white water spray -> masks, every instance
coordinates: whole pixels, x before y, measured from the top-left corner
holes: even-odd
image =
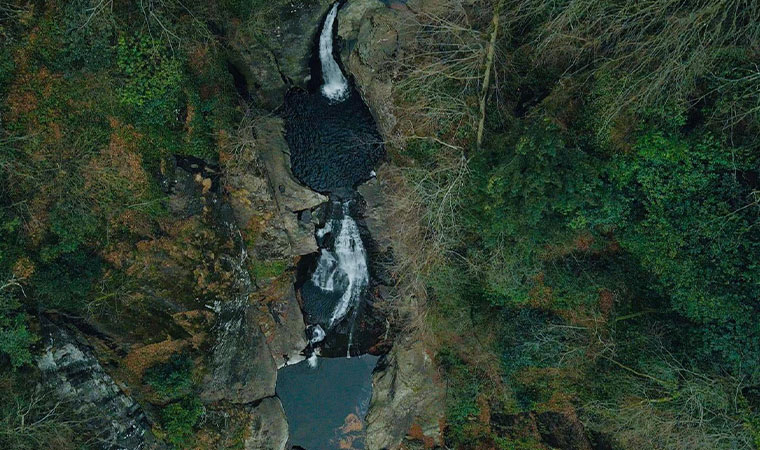
[[[315,325],[312,331],[312,336],[310,340],[310,344],[315,344],[320,342],[323,341],[326,335],[325,331],[324,331],[320,325]]]
[[[348,96],[348,83],[339,66],[333,57],[333,26],[338,10],[338,2],[333,6],[325,20],[319,42],[319,53],[324,83],[321,88],[321,92],[325,97],[334,102],[339,102],[345,100]]]
[[[342,218],[333,220],[327,223],[325,228],[320,230],[321,236],[335,228],[332,222],[340,222],[340,230],[334,241],[334,251],[330,252],[326,249],[322,249],[318,265],[312,277],[313,284],[325,292],[334,292],[336,285],[335,280],[337,276],[344,277],[347,283],[343,292],[330,317],[329,326],[332,327],[344,317],[350,308],[356,305],[360,299],[362,292],[368,283],[369,277],[366,253],[359,232],[357,224],[349,214],[349,204],[345,202],[342,206]]]

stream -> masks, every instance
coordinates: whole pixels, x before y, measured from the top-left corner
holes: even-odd
[[[335,2],[325,17],[314,45],[311,83],[310,89],[292,88],[286,95],[284,109],[286,137],[291,153],[291,164],[294,175],[313,190],[328,195],[329,201],[316,212],[321,224],[315,232],[320,252],[305,257],[299,262],[296,286],[307,327],[308,346],[304,351],[307,360],[279,369],[276,390],[287,416],[291,447],[309,450],[364,449],[364,420],[371,396],[372,374],[379,356],[367,353],[378,343],[381,333],[373,313],[373,285],[371,251],[373,243],[362,217],[363,200],[355,188],[374,177],[374,167],[384,155],[382,141],[369,110],[343,71],[335,45],[337,16],[340,4]]]

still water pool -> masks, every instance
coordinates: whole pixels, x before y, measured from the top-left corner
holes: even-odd
[[[277,392],[286,414],[290,432],[290,444],[308,450],[364,449],[364,419],[368,409],[372,391],[371,374],[378,360],[377,356],[363,355],[358,357],[348,358],[318,358],[314,368],[306,361],[280,369],[278,373]]]

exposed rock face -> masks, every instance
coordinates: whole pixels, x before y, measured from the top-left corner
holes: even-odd
[[[293,85],[305,86],[309,78],[309,62],[313,41],[321,25],[321,20],[333,2],[328,0],[296,0],[292,1],[274,0],[268,11],[261,13],[259,18],[251,23],[244,29],[236,29],[231,32],[231,44],[239,53],[244,72],[249,79],[248,83],[252,96],[263,106],[273,109],[281,104],[286,90]],[[250,45],[257,41],[262,45]]]
[[[423,441],[427,448],[442,443],[445,391],[439,380],[435,364],[426,352],[423,343],[407,335],[398,336],[390,353],[382,360],[373,376],[373,393],[367,420],[367,448],[371,450],[399,449],[407,435]],[[412,13],[406,6],[399,5],[389,8],[378,0],[350,0],[340,13],[338,34],[344,39],[343,59],[364,99],[372,112],[384,139],[388,141],[393,140],[397,121],[394,111],[391,70],[388,63],[403,56],[404,44],[413,37],[406,25],[406,16]],[[386,179],[385,168],[380,167],[376,178],[358,188],[366,203],[365,222],[376,243],[378,252],[390,254],[393,240],[389,233],[388,220],[392,220],[385,202]],[[416,2],[412,9],[424,6]]]
[[[314,235],[314,222],[299,220],[299,213],[310,210],[326,201],[325,197],[300,184],[293,176],[290,168],[288,147],[283,135],[283,124],[280,118],[269,117],[261,120],[255,128],[256,136],[253,147],[242,154],[235,168],[227,171],[225,179],[230,201],[238,226],[254,245],[251,250],[255,256],[266,258],[284,258],[306,254],[318,250]]]
[[[343,61],[353,76],[362,96],[372,112],[381,133],[386,139],[390,137],[397,122],[393,113],[392,94],[392,85],[389,73],[384,70],[389,60],[400,55],[400,29],[402,28],[404,11],[386,8],[379,0],[357,0],[351,2],[340,11],[338,33],[346,42],[343,51]]]
[[[248,436],[244,443],[244,450],[283,450],[286,448],[288,439],[288,425],[284,410],[279,399],[275,397],[270,397],[264,399],[257,405],[252,408],[251,413],[250,425],[248,427]]]
[[[204,388],[200,398],[205,402],[215,402],[224,401],[241,404],[249,403],[274,395],[277,369],[264,336],[259,329],[253,308],[246,299],[238,300],[223,304],[218,314],[216,336],[216,341],[210,363],[211,370],[204,380]]]
[[[76,340],[69,332],[51,325],[49,331],[47,348],[38,361],[38,366],[42,373],[45,384],[56,391],[60,397],[71,402],[79,414],[87,420],[93,430],[100,433],[101,449],[157,449],[165,447],[157,441],[151,432],[151,426],[139,405],[121,390],[98,362],[89,348]]]
[[[377,247],[379,252],[384,253],[390,251],[393,241],[393,237],[390,232],[390,228],[384,225],[390,214],[387,202],[388,200],[384,193],[388,189],[386,173],[387,166],[381,166],[377,171],[377,176],[369,181],[359,186],[358,191],[364,200],[366,205],[363,213],[364,221]]]
[[[407,337],[401,341],[395,343],[393,348],[381,363],[373,376],[373,390],[369,413],[366,418],[367,428],[367,448],[371,450],[396,449],[412,428],[416,429],[419,436],[436,443],[442,442],[440,423],[444,413],[445,390],[440,382],[433,362],[420,342]]]
[[[293,364],[305,359],[300,353],[308,344],[305,333],[305,327],[303,315],[297,300],[293,283],[289,281],[282,291],[277,291],[274,298],[259,302],[259,322],[262,331],[266,337],[272,355],[278,368],[288,364]]]
[[[284,126],[282,119],[269,117],[263,120],[256,129],[260,148],[259,152],[260,158],[266,169],[270,182],[273,187],[274,193],[278,208],[282,211],[295,212],[316,207],[328,199],[324,196],[319,194],[300,184],[294,177],[290,168],[290,151],[283,134]]]

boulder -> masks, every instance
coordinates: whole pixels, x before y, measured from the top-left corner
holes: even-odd
[[[259,323],[262,331],[265,335],[275,362],[278,368],[301,361],[305,358],[301,353],[308,345],[305,333],[305,325],[303,315],[296,296],[292,279],[275,294],[274,298],[263,299],[259,304]]]
[[[373,388],[369,411],[366,418],[367,428],[367,446],[368,450],[397,449],[407,434],[413,429],[417,438],[436,443],[442,443],[442,434],[441,425],[444,415],[445,389],[440,380],[433,361],[428,355],[421,341],[406,336],[397,342],[389,354],[384,357],[373,375]]]
[[[210,403],[223,401],[240,404],[250,403],[275,394],[277,368],[266,341],[257,324],[254,308],[248,304],[246,295],[243,298],[225,303],[220,306],[215,331],[215,343],[209,363],[210,370],[203,382],[203,390],[200,396],[204,402]]]
[[[248,427],[247,437],[244,442],[244,450],[283,450],[286,448],[288,439],[288,425],[284,410],[278,397],[270,397],[262,400],[250,410],[251,417]]]

